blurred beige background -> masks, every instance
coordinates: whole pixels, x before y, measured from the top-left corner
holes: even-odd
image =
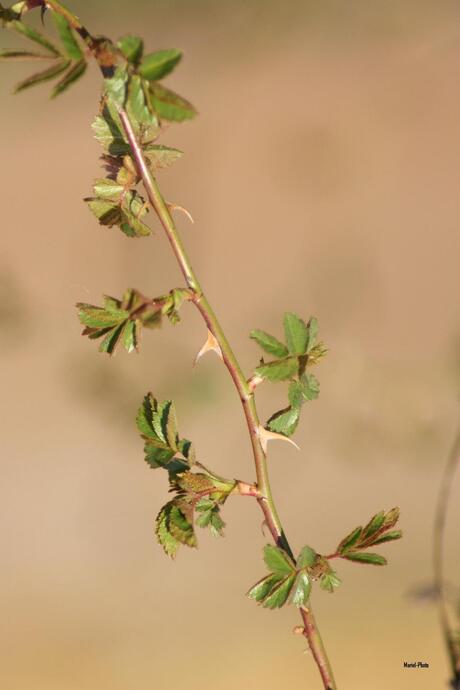
[[[113,36],[140,31],[149,48],[182,47],[187,59],[168,83],[196,103],[201,116],[193,123],[169,129],[164,141],[186,151],[184,159],[160,177],[167,198],[191,209],[196,225],[178,220],[196,269],[249,375],[259,353],[247,335],[254,326],[280,334],[284,310],[317,316],[330,353],[319,370],[321,398],[307,406],[297,438],[302,452],[280,444],[270,448],[270,466],[279,509],[295,548],[307,543],[327,553],[347,531],[381,508],[401,507],[404,541],[381,547],[391,564],[385,569],[341,564],[342,588],[332,596],[315,591],[316,611],[341,690],[430,690],[446,687],[448,671],[434,607],[413,602],[406,593],[431,578],[431,534],[435,494],[459,414],[460,362],[458,187],[460,151],[460,6],[451,0],[281,2],[180,0],[120,3],[97,0],[71,3],[94,31]],[[160,229],[153,240],[130,240],[117,231],[99,228],[82,203],[99,171],[99,149],[90,131],[100,85],[97,71],[56,102],[49,102],[47,87],[10,98],[14,78],[27,75],[27,65],[1,66],[2,196],[2,248],[0,261],[1,451],[0,686],[6,690],[271,690],[321,687],[303,641],[290,633],[298,621],[293,608],[273,613],[257,608],[243,593],[262,575],[260,515],[254,503],[236,499],[225,507],[226,540],[201,537],[199,552],[183,549],[172,564],[154,541],[152,520],[167,497],[165,477],[146,468],[132,418],[145,391],[176,399],[183,434],[194,441],[203,460],[222,473],[250,480],[254,473],[238,400],[224,369],[211,355],[193,371],[192,362],[205,334],[197,314],[186,308],[182,325],[146,335],[140,356],[117,355],[112,361],[81,336],[73,305],[78,300],[98,303],[103,292],[117,296],[130,285],[154,296],[182,283]],[[458,541],[459,501],[449,514],[448,576],[459,583]],[[283,384],[261,390],[258,401],[264,418],[285,402]],[[428,661],[430,670],[403,670],[403,660]],[[1,47],[12,45],[11,38],[0,33]]]

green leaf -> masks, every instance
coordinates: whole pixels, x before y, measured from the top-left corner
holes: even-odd
[[[169,522],[168,526],[170,534],[178,541],[183,544],[193,548],[197,548],[197,541],[193,526],[179,507],[174,502],[169,513]]]
[[[213,512],[212,510],[210,525],[209,525],[212,536],[223,536],[223,530],[225,526],[225,522],[221,518],[218,508],[216,508]]]
[[[169,49],[167,50],[162,50],[146,55],[141,62],[139,69],[139,74],[146,79],[150,81],[156,81],[163,78],[172,72],[181,59],[182,55],[181,51],[174,49]]]
[[[12,21],[9,25],[9,27],[21,34],[26,38],[40,45],[52,54],[57,57],[61,56],[59,49],[44,36],[34,29],[20,21]]]
[[[123,343],[125,348],[128,353],[134,352],[137,348],[138,341],[137,332],[137,327],[136,322],[132,320],[128,320],[124,326],[123,335]]]
[[[0,61],[8,61],[37,60],[41,61],[45,60],[47,61],[56,59],[55,56],[23,51],[0,51]]]
[[[147,441],[144,447],[145,460],[149,466],[153,469],[161,468],[166,469],[173,474],[186,470],[189,467],[185,461],[173,459],[175,454],[172,450],[165,448],[161,448]]]
[[[298,556],[296,565],[298,569],[308,568],[312,567],[315,563],[317,559],[318,554],[315,550],[308,546],[304,546],[300,552],[299,556]]]
[[[291,407],[296,408],[300,408],[304,402],[303,387],[301,383],[297,381],[293,381],[289,386],[288,397]]]
[[[145,204],[143,199],[136,191],[132,191],[125,194],[123,201],[122,216],[120,227],[123,232],[129,236],[134,237],[144,237],[151,234],[151,229],[140,219],[148,212],[148,208]]]
[[[149,392],[144,398],[143,402],[137,413],[136,420],[137,427],[142,436],[147,442],[145,446],[146,461],[153,467],[166,467],[171,474],[188,470],[195,461],[194,452],[191,442],[186,439],[177,439],[177,424],[174,406],[171,401],[160,402]],[[177,453],[181,454],[184,458],[175,457]]]
[[[123,187],[113,180],[106,178],[96,179],[94,186],[94,190],[95,194],[98,198],[112,201],[116,202],[120,201],[120,199],[124,191]]]
[[[172,504],[172,501],[162,508],[156,519],[156,534],[159,542],[162,546],[165,552],[169,557],[174,558],[181,543],[170,533],[168,526],[169,516]]]
[[[126,35],[117,41],[117,46],[121,51],[125,57],[129,62],[133,64],[137,64],[141,60],[143,52],[144,46],[143,40],[139,37],[131,35]]]
[[[363,528],[362,541],[366,540],[380,530],[380,528],[384,525],[385,517],[385,511],[381,511],[373,516],[366,526]]]
[[[106,104],[102,110],[102,114],[96,117],[92,125],[93,130],[96,138],[103,147],[106,152],[114,156],[122,156],[130,152],[130,148],[129,144],[125,138],[118,115],[112,105]]]
[[[268,608],[272,609],[277,608],[281,608],[286,602],[290,594],[296,578],[295,572],[284,579],[277,585],[275,586],[264,600],[262,604],[264,608]]]
[[[174,92],[157,83],[151,84],[149,93],[151,106],[160,118],[169,121],[181,122],[185,120],[194,118],[197,112],[192,104]]]
[[[343,554],[357,544],[361,537],[363,529],[361,526],[357,527],[344,538],[340,543],[337,549],[340,554]]]
[[[170,166],[183,156],[183,152],[177,149],[168,147],[167,146],[151,144],[144,148],[144,153],[148,160],[152,171],[163,169]]]
[[[273,545],[269,544],[264,547],[264,560],[269,570],[274,573],[284,575],[291,573],[295,569],[295,565],[287,554],[280,548]]]
[[[147,103],[141,78],[137,74],[131,77],[129,84],[129,96],[127,106],[129,116],[130,115],[131,119],[139,123],[148,125],[157,124],[157,120],[152,114],[149,109]]]
[[[310,595],[311,589],[311,581],[308,575],[304,570],[297,575],[291,599],[293,605],[299,608],[306,605],[308,601]]]
[[[105,91],[115,105],[123,107],[125,103],[128,78],[128,74],[124,66],[120,66],[116,68],[113,77],[105,79]]]
[[[266,379],[273,382],[286,380],[290,379],[296,375],[298,368],[298,363],[296,358],[290,358],[282,360],[276,361],[261,365],[255,369],[255,373],[262,378]]]
[[[247,594],[248,597],[260,603],[264,600],[273,589],[273,588],[277,586],[283,578],[278,575],[274,574],[269,574],[256,583],[249,591]]]
[[[99,347],[99,351],[111,355],[114,353],[115,349],[118,344],[124,328],[124,324],[122,323],[109,331],[101,343]]]
[[[334,570],[330,570],[330,571],[322,575],[320,582],[320,587],[324,590],[333,593],[334,589],[340,586],[342,581]]]
[[[129,313],[124,310],[117,310],[113,309],[109,311],[105,309],[84,303],[77,303],[78,313],[79,320],[82,324],[91,328],[103,328],[115,326],[124,321],[129,317]]]
[[[16,94],[26,89],[53,79],[58,76],[68,68],[71,62],[66,60],[64,61],[60,60],[50,67],[42,72],[36,73],[30,76],[17,84],[14,90]]]
[[[286,346],[274,337],[263,331],[258,329],[250,331],[250,338],[256,341],[259,346],[266,352],[279,358],[285,357],[289,354]]]
[[[300,412],[299,408],[289,408],[277,412],[268,420],[267,425],[270,430],[274,432],[283,434],[289,437],[294,433],[298,425],[300,417]]]
[[[302,355],[306,353],[308,342],[308,330],[305,322],[301,319],[296,314],[287,312],[284,316],[284,326],[287,345],[291,354]]]
[[[91,211],[103,226],[112,227],[115,225],[120,225],[123,218],[121,207],[117,203],[97,198],[89,198],[84,200],[88,203],[88,206]]]
[[[308,373],[301,376],[300,382],[302,395],[305,400],[313,400],[318,398],[320,389],[320,384],[316,377],[312,374]]]
[[[52,91],[51,96],[53,98],[59,95],[68,89],[72,85],[78,81],[84,74],[87,68],[87,64],[85,60],[80,61],[75,63],[64,76],[57,84]]]
[[[401,530],[394,530],[396,531],[391,531],[384,534],[373,541],[373,545],[376,545],[390,541],[397,540],[401,538],[403,534]]]
[[[63,16],[53,11],[53,17],[61,40],[68,57],[73,60],[80,61],[83,57],[83,53],[79,45],[69,24]]]
[[[349,553],[345,553],[343,557],[347,559],[353,561],[368,564],[379,565],[379,566],[387,564],[387,560],[381,555],[367,552],[353,552]]]
[[[308,354],[314,349],[317,344],[318,334],[319,328],[318,324],[318,320],[313,316],[308,322],[307,326],[307,330],[308,334],[307,341],[306,353]]]
[[[394,527],[398,520],[400,515],[400,511],[398,507],[395,507],[386,513],[384,522],[385,528],[386,530],[391,528]]]

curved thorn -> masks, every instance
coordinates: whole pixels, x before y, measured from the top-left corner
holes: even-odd
[[[198,353],[195,359],[194,366],[198,363],[199,359],[208,352],[214,351],[221,359],[223,359],[222,352],[219,344],[214,335],[208,330],[207,340],[203,346]]]
[[[273,440],[280,440],[285,441],[293,445],[298,450],[300,450],[299,446],[291,439],[286,436],[282,434],[270,431],[260,425],[259,426],[257,432],[259,438],[263,449],[266,454],[268,441]]]
[[[191,214],[186,208],[176,204],[172,203],[167,203],[166,205],[171,212],[178,211],[183,212],[193,225],[195,222]]]

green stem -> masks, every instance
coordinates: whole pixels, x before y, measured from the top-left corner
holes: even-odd
[[[213,309],[203,293],[201,286],[194,272],[172,217],[159,189],[158,184],[149,169],[127,113],[122,109],[119,114],[148,197],[162,224],[176,258],[189,287],[196,292],[195,302],[209,330],[214,336],[219,344],[223,360],[232,378],[240,397],[247,423],[253,451],[257,480],[257,484],[260,495],[257,499],[265,517],[265,521],[275,542],[292,556],[293,554],[286,537],[272,495],[265,452],[262,446],[259,435],[260,424],[253,393],[246,379]],[[336,690],[332,669],[311,607],[301,609],[301,614],[304,625],[304,633],[319,669],[325,690]]]
[[[450,453],[444,471],[438,496],[435,514],[433,541],[433,562],[434,576],[440,619],[441,627],[450,662],[452,676],[451,685],[456,690],[460,690],[460,655],[459,650],[454,640],[453,631],[450,625],[445,590],[444,567],[444,537],[448,506],[455,474],[460,461],[460,430],[459,428]]]
[[[250,387],[216,316],[201,288],[169,210],[162,196],[157,183],[149,169],[128,115],[124,109],[120,109],[120,117],[149,200],[160,220],[188,286],[195,294],[194,302],[202,315],[210,332],[214,335],[221,349],[223,360],[231,376],[240,397],[247,423],[253,451],[259,495],[257,499],[264,515],[265,521],[275,542],[292,556],[292,552],[286,537],[272,496],[265,452],[262,446],[259,435],[260,425],[253,392]],[[311,606],[300,610],[304,626],[303,631],[318,667],[325,690],[337,690],[332,670]],[[103,75],[107,77],[107,71],[111,66],[101,61],[98,48],[99,44],[81,23],[77,17],[55,0],[45,0],[45,5],[66,18],[72,28],[77,31],[92,51],[99,63]]]

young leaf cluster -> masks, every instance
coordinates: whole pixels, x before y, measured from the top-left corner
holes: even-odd
[[[325,558],[319,555],[315,550],[308,546],[302,548],[295,563],[283,549],[273,545],[266,545],[264,549],[264,560],[270,572],[250,589],[247,596],[261,604],[265,608],[273,609],[282,607],[288,602],[299,608],[306,605],[310,596],[313,580],[320,580],[321,588],[331,591],[340,584],[340,580]]]
[[[194,527],[209,528],[213,535],[222,535],[225,524],[220,515],[220,509],[236,486],[236,481],[224,479],[215,475],[201,464],[196,462],[195,453],[190,441],[179,437],[174,406],[171,401],[160,403],[149,393],[145,398],[137,416],[137,426],[145,442],[144,450],[146,462],[153,468],[163,468],[168,472],[170,491],[175,494],[173,499],[164,505],[156,519],[156,535],[166,554],[174,558],[181,543],[192,548],[197,546],[197,539]],[[193,465],[199,468],[201,472],[192,472]]]
[[[264,331],[258,330],[251,331],[250,336],[267,353],[276,358],[266,363],[262,358],[261,364],[255,369],[255,376],[260,379],[273,382],[284,381],[290,381],[288,394],[289,405],[271,416],[267,423],[268,430],[290,436],[295,432],[299,422],[301,409],[305,402],[316,399],[319,394],[319,383],[315,376],[306,369],[319,362],[326,353],[326,349],[323,343],[318,340],[318,324],[317,319],[313,317],[306,324],[300,317],[293,313],[285,313],[284,318],[285,344]]]
[[[104,296],[104,306],[100,307],[85,303],[77,303],[79,321],[84,327],[82,334],[92,339],[98,339],[103,338],[98,350],[112,355],[121,342],[128,353],[138,350],[142,328],[154,329],[160,326],[165,315],[174,326],[180,321],[179,310],[184,301],[190,299],[190,290],[177,288],[170,291],[168,295],[152,299],[147,298],[138,291],[131,288],[126,291],[121,300],[108,296]]]
[[[348,560],[361,563],[377,565],[387,565],[386,558],[378,554],[365,551],[369,548],[387,542],[396,540],[402,538],[402,531],[393,529],[399,518],[399,508],[395,507],[389,511],[381,511],[373,516],[366,525],[357,527],[351,532],[339,543],[335,555]]]
[[[57,79],[56,83],[51,92],[51,98],[56,97],[65,91],[82,77],[87,68],[87,60],[84,53],[74,32],[64,17],[54,12],[51,12],[60,42],[60,46],[50,40],[40,32],[24,23],[21,17],[21,12],[11,10],[4,10],[0,8],[0,17],[7,28],[12,30],[38,47],[31,50],[0,51],[0,61],[14,61],[21,60],[50,63],[44,70],[39,70],[17,84],[15,88],[15,94],[36,85]],[[27,3],[19,3],[17,7],[24,9]]]

